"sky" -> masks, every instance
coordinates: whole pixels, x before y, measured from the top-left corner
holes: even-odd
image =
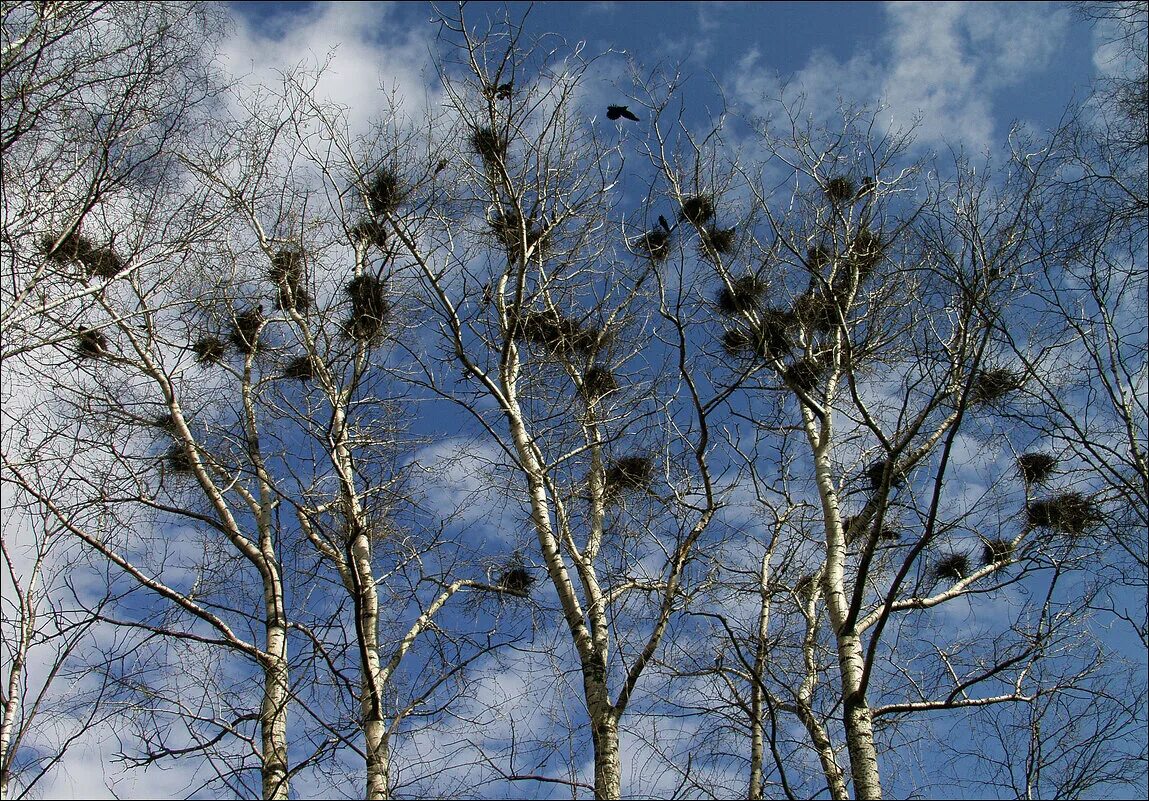
[[[471,23],[482,27],[486,19],[525,17],[529,34],[557,34],[569,43],[586,42],[585,54],[609,53],[591,75],[587,114],[602,114],[607,103],[625,103],[630,65],[643,75],[656,67],[685,74],[687,107],[700,120],[717,107],[719,86],[732,108],[751,114],[766,112],[764,99],[783,91],[805,94],[813,113],[831,114],[840,102],[887,105],[882,117],[891,127],[918,123],[918,147],[937,152],[963,149],[977,154],[999,152],[1011,125],[1020,122],[1040,131],[1056,126],[1069,102],[1084,97],[1098,70],[1096,35],[1062,3],[739,3],[499,3],[473,2],[465,9]],[[379,91],[396,91],[413,109],[436,102],[431,62],[438,30],[426,3],[237,2],[229,4],[233,20],[221,45],[220,64],[249,86],[276,80],[277,71],[330,62],[319,92],[347,107],[352,126],[365,126],[381,107]],[[110,775],[107,755],[115,740],[108,734],[72,751],[66,767],[44,791],[48,797],[98,797],[108,780],[115,783],[114,795],[124,798],[165,797],[182,787],[180,773],[142,772],[129,777]],[[491,691],[515,694],[514,686],[502,685]],[[457,488],[466,484],[466,476],[451,479]]]
[[[480,27],[489,19],[525,17],[528,32],[557,34],[569,43],[586,42],[585,54],[611,53],[600,74],[603,104],[617,100],[623,87],[627,57],[643,72],[659,67],[688,75],[688,93],[697,92],[699,114],[713,107],[715,81],[733,106],[753,111],[783,83],[806,94],[812,106],[831,110],[839,101],[888,104],[890,121],[904,126],[920,115],[919,142],[926,148],[961,146],[979,153],[999,145],[1012,122],[1021,121],[1042,129],[1055,125],[1069,100],[1082,97],[1095,73],[1093,34],[1064,4],[1048,3],[682,3],[474,3],[465,6],[470,23]],[[226,47],[229,68],[258,77],[306,59],[322,60],[335,48],[330,96],[359,114],[372,107],[371,94],[381,85],[399,88],[414,100],[424,96],[422,76],[436,31],[426,4],[242,3],[232,4],[238,23]]]

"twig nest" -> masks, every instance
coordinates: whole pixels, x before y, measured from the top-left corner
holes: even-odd
[[[367,275],[358,275],[345,286],[345,291],[350,297],[352,305],[351,317],[344,323],[344,330],[347,335],[359,341],[373,341],[381,335],[390,315],[391,305],[385,285],[379,278]]]
[[[1051,454],[1039,452],[1034,452],[1021,455],[1017,460],[1018,471],[1023,481],[1027,484],[1034,485],[1046,483],[1055,472],[1058,462],[1057,458]]]
[[[372,176],[367,183],[364,191],[370,213],[377,218],[394,213],[406,198],[407,188],[397,171],[389,168],[380,168]]]
[[[1017,373],[1007,368],[996,367],[978,371],[974,377],[969,396],[972,403],[979,404],[988,404],[998,401],[1020,388],[1023,383],[1022,377]]]
[[[702,227],[715,216],[715,206],[713,196],[706,194],[700,194],[684,198],[679,214],[680,219]]]
[[[315,375],[314,365],[310,357],[306,356],[302,356],[291,360],[285,367],[281,377],[307,382],[313,379]]]
[[[856,192],[855,186],[853,181],[847,177],[843,176],[836,176],[828,179],[823,187],[823,191],[827,199],[834,204],[841,204],[851,202],[855,198]]]
[[[728,254],[733,251],[736,238],[736,228],[732,227],[723,229],[716,226],[708,226],[702,229],[700,240],[700,250],[704,257],[713,258],[714,254]]]
[[[959,581],[969,574],[969,557],[963,553],[952,553],[941,558],[935,566],[934,571],[937,578],[945,580]]]
[[[262,306],[257,306],[248,309],[236,315],[233,324],[231,340],[240,353],[248,355],[256,352],[261,347],[260,334],[264,321]]]
[[[111,248],[98,246],[89,239],[74,231],[61,241],[59,233],[46,235],[41,241],[42,250],[51,262],[59,264],[78,263],[83,267],[88,277],[114,278],[126,268],[123,262]],[[58,240],[60,245],[52,250]]]
[[[889,472],[889,487],[894,488],[900,487],[905,481],[905,472],[896,465],[891,466],[889,460],[879,460],[866,467],[865,474],[872,490],[876,491],[881,488],[885,479],[887,472]]]
[[[724,285],[719,291],[716,300],[717,310],[723,315],[732,316],[752,311],[758,309],[767,290],[766,282],[754,274],[748,274],[732,281],[729,286]]]
[[[820,274],[832,264],[835,256],[834,252],[828,247],[824,245],[816,245],[808,249],[805,261],[805,266],[811,273]]]
[[[192,459],[187,450],[181,445],[174,445],[167,452],[165,457],[170,471],[179,474],[190,474],[194,472],[194,464]]]
[[[646,456],[632,455],[615,460],[607,468],[605,474],[605,485],[608,496],[613,496],[621,493],[645,490],[650,486],[653,480],[653,460]]]
[[[1011,560],[1014,548],[1010,540],[995,538],[983,540],[982,561],[984,565],[1001,564]]]
[[[830,292],[815,289],[795,299],[792,309],[792,313],[802,326],[812,333],[825,333],[831,331],[839,323],[841,310],[839,299]]]
[[[198,338],[191,348],[196,356],[196,361],[202,365],[219,363],[223,358],[226,352],[226,347],[224,342],[216,337],[209,336]]]
[[[499,587],[507,593],[527,598],[536,578],[522,566],[515,566],[506,570],[499,579]]]
[[[1101,512],[1095,501],[1077,492],[1067,492],[1052,497],[1031,502],[1027,510],[1027,516],[1030,527],[1045,528],[1075,537],[1081,536],[1101,522],[1102,518]]]
[[[77,354],[82,358],[99,358],[107,355],[109,346],[107,337],[100,331],[80,327],[77,337]]]
[[[582,377],[582,390],[585,397],[589,400],[598,399],[618,388],[617,380],[609,368],[603,365],[596,364],[589,367]]]
[[[368,219],[364,219],[357,223],[351,230],[351,238],[353,243],[365,242],[380,249],[386,249],[388,237],[388,230],[385,222]]]
[[[533,255],[546,254],[549,242],[542,226],[528,220],[525,226],[521,217],[513,210],[495,213],[488,221],[497,241],[506,250],[509,260],[513,262],[521,261],[528,251]],[[524,246],[524,229],[525,231],[525,249]]]
[[[857,273],[859,283],[863,282],[871,276],[885,255],[885,245],[881,236],[867,228],[862,227],[858,232],[851,243],[847,252],[847,260]]]
[[[631,247],[656,263],[662,263],[671,253],[671,237],[670,233],[661,228],[654,228],[631,242]]]
[[[808,358],[804,358],[792,363],[783,370],[782,377],[790,386],[808,393],[816,389],[821,378],[822,366],[815,360]]]
[[[471,146],[484,162],[491,166],[505,159],[508,147],[506,136],[489,127],[477,127],[472,133],[470,139]]]

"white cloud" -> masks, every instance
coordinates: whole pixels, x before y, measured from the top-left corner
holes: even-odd
[[[318,98],[347,108],[352,129],[361,132],[370,119],[386,109],[391,93],[414,114],[416,108],[430,103],[430,35],[434,29],[400,29],[394,6],[377,3],[321,3],[309,10],[276,17],[256,30],[249,21],[236,17],[234,32],[223,43],[220,61],[225,70],[242,78],[250,86],[279,84],[279,74],[300,67],[312,70],[328,65],[315,88]]]
[[[918,119],[917,139],[920,146],[937,148],[946,144],[961,145],[976,152],[993,145],[1012,116],[1009,109],[1001,107],[1002,91],[1031,80],[1049,67],[1067,32],[1069,16],[1065,10],[1048,4],[974,4],[956,3],[893,3],[886,6],[888,28],[871,50],[859,50],[844,62],[821,50],[814,51],[804,66],[784,78],[768,75],[761,66],[759,53],[751,52],[741,61],[733,80],[735,95],[760,114],[767,109],[762,100],[779,97],[784,87],[788,97],[805,96],[807,112],[817,120],[834,119],[840,101],[849,104],[885,105],[880,122],[890,129],[905,129]]]
[[[995,94],[1001,89],[1021,83],[1047,67],[1065,33],[1067,18],[1064,12],[1039,4],[894,3],[886,7],[891,26],[889,37],[889,68],[880,93],[890,105],[891,117],[904,127],[916,115],[921,114],[920,140],[936,143],[962,143],[975,150],[983,150],[994,141],[996,131],[1008,109],[995,109]]]

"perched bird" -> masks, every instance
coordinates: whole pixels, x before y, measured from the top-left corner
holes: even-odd
[[[667,220],[663,215],[659,215],[658,221],[660,226],[668,233],[671,233],[671,228]]]
[[[640,118],[629,110],[627,106],[608,105],[607,118],[613,120],[617,120],[621,117],[636,122],[640,121]]]
[[[441,172],[446,168],[448,164],[448,160],[445,158],[439,160],[434,169],[434,175],[437,175]]]
[[[856,199],[859,199],[873,191],[875,187],[875,183],[873,177],[867,176],[862,179],[860,187],[856,194]]]
[[[513,82],[507,82],[497,86],[495,89],[495,97],[498,99],[509,99],[513,92]]]

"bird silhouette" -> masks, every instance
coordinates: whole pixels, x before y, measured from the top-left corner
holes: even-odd
[[[497,86],[495,89],[495,97],[498,99],[508,99],[512,96],[513,90],[513,82],[507,82]]]
[[[659,215],[658,221],[660,226],[668,233],[671,233],[671,228],[667,220],[663,215]]]
[[[437,175],[445,169],[448,165],[448,160],[444,158],[439,160],[435,166],[434,170],[433,175]]]
[[[862,179],[860,187],[855,196],[857,200],[872,192],[875,188],[875,183],[874,178],[870,176],[867,176]]]
[[[627,106],[609,105],[607,111],[607,117],[611,120],[618,120],[620,117],[637,122],[641,119],[629,110]]]

